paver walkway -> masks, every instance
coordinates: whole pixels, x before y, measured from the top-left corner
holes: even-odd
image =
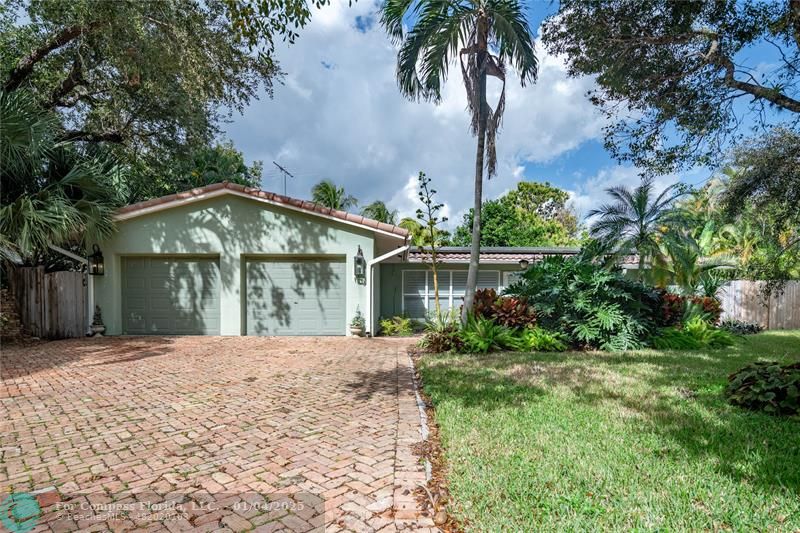
[[[55,487],[62,500],[44,508],[35,531],[146,529],[150,530],[385,531],[432,528],[432,521],[420,512],[412,491],[424,480],[424,467],[411,449],[421,438],[405,341],[387,339],[207,337],[117,337],[2,347],[2,387],[0,394],[0,496]],[[46,506],[55,494],[45,492],[37,497]]]

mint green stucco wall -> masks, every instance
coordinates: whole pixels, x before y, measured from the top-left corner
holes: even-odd
[[[221,294],[221,319],[220,330],[222,335],[241,335],[244,329],[243,271],[247,257],[337,257],[346,259],[346,316],[348,322],[359,307],[363,313],[368,299],[365,285],[357,283],[353,275],[353,259],[360,244],[366,260],[371,260],[376,252],[374,234],[369,230],[241,197],[224,195],[118,222],[118,231],[112,238],[100,244],[105,260],[105,276],[94,278],[95,303],[101,307],[108,334],[114,335],[122,333],[121,312],[121,258],[128,255],[185,254],[219,257]],[[343,335],[348,329],[346,323],[341,326]]]
[[[381,267],[381,281],[379,294],[380,305],[378,314],[380,318],[385,318],[402,314],[402,288],[403,270],[415,270],[430,269],[429,265],[417,263],[383,263]],[[515,272],[519,272],[519,266],[515,263],[512,264],[481,264],[478,270],[483,271],[489,270],[501,272],[500,278],[502,283],[502,272]],[[468,270],[468,264],[442,264],[440,270]]]

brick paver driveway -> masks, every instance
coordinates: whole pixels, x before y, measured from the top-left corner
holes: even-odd
[[[36,530],[262,530],[383,530],[427,528],[432,522],[420,513],[412,492],[424,478],[424,468],[411,449],[421,436],[405,342],[390,339],[205,337],[118,338],[71,340],[2,348],[0,500],[7,494],[57,488],[61,502],[46,506],[53,492],[37,496],[45,507]]]

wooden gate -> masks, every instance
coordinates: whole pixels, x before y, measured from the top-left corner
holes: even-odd
[[[21,267],[9,269],[9,279],[19,312],[20,320],[25,331],[35,337],[54,339],[80,337],[85,336],[87,328],[87,304],[83,273],[66,271],[46,273],[43,266],[37,267]]]
[[[764,298],[762,292],[766,282],[760,281],[735,280],[726,285],[719,295],[723,310],[722,319],[729,318],[758,323],[768,329],[800,329],[800,281],[790,281],[786,283],[782,292],[773,292],[769,299]]]

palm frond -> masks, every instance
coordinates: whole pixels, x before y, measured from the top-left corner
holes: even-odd
[[[535,83],[538,76],[538,59],[535,52],[535,46],[527,19],[523,12],[521,3],[513,0],[495,0],[487,3],[487,9],[493,21],[493,35],[499,46],[499,57],[504,63],[512,66],[519,75],[522,87],[529,83]]]

